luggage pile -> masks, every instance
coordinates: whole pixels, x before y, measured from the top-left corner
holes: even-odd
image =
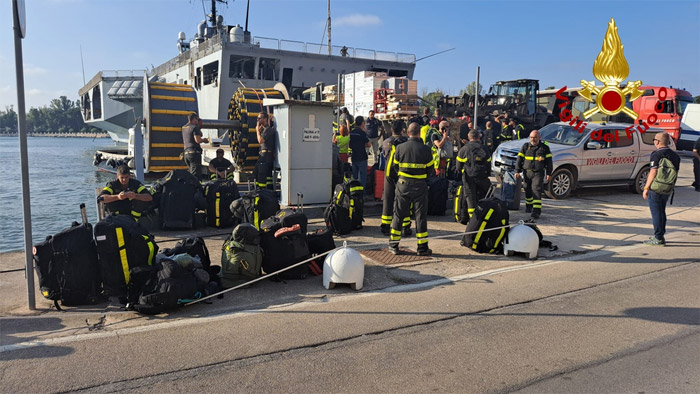
[[[83,203],[82,208],[83,224],[75,222],[70,227],[34,246],[33,257],[42,295],[53,301],[57,309],[61,310],[58,300],[64,306],[95,304],[116,296],[126,308],[149,314],[160,313],[174,308],[189,301],[217,291],[219,267],[211,265],[207,248],[202,238],[188,238],[161,253],[152,235],[129,215],[109,215],[92,227],[88,222]]]
[[[157,223],[152,226],[165,230],[178,230],[193,229],[204,225],[216,228],[225,228],[232,227],[240,222],[230,209],[232,202],[240,198],[238,186],[234,180],[218,179],[201,184],[199,180],[186,170],[171,170],[167,175],[156,181],[152,188],[153,200],[153,211],[157,211],[157,216],[147,217],[144,223],[157,219]],[[198,211],[205,211],[199,214]]]

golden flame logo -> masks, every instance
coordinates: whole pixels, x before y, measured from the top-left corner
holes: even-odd
[[[640,80],[628,82],[624,89],[620,89],[619,84],[629,76],[629,66],[624,55],[624,45],[622,45],[614,19],[610,20],[602,48],[593,65],[593,73],[596,79],[605,84],[603,88],[595,87],[595,81],[580,80],[583,89],[579,94],[587,100],[596,104],[596,106],[583,113],[583,117],[589,118],[597,112],[601,112],[607,115],[615,115],[622,111],[634,119],[639,116],[636,112],[626,106],[626,96],[630,95],[630,102],[640,97],[644,91],[637,89],[643,84]],[[590,96],[595,93],[595,100]]]

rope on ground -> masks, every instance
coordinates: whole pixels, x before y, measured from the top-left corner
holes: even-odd
[[[347,247],[347,241],[344,241],[342,246],[314,256],[274,272],[265,275],[239,285],[233,287],[184,304],[184,306],[192,305],[212,298],[226,293],[249,285],[262,280],[299,266],[310,262],[326,255],[336,250]],[[442,239],[449,238],[471,234],[475,234],[481,231],[487,231],[498,230],[515,226],[515,224],[480,230],[446,235],[429,238],[430,239]],[[387,245],[386,241],[382,242],[353,244],[351,248],[365,248],[371,246],[378,246]]]

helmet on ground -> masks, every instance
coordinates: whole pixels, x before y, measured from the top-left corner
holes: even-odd
[[[519,221],[521,223],[513,227],[508,232],[505,241],[503,245],[504,255],[509,256],[517,252],[526,254],[529,259],[533,259],[537,257],[537,255],[539,244],[539,238],[535,230]]]
[[[361,255],[355,250],[344,245],[344,247],[333,251],[327,255],[324,261],[323,274],[323,284],[326,289],[332,289],[338,283],[345,283],[350,284],[351,288],[355,290],[359,290],[363,287],[364,275],[364,263]]]

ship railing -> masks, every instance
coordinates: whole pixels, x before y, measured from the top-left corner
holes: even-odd
[[[417,57],[413,54],[377,51],[369,49],[355,48],[332,45],[330,53],[334,56],[341,56],[364,59],[406,63],[415,63]],[[319,55],[329,55],[328,45],[324,44],[306,43],[298,41],[282,40],[266,37],[260,37],[256,36],[252,38],[252,44],[258,47],[267,49],[291,51]]]
[[[221,49],[222,41],[222,35],[216,35],[203,41],[197,45],[162,64],[152,69],[151,74],[161,76],[170,71],[188,64],[189,60],[192,58],[197,58],[205,56],[215,52]]]

